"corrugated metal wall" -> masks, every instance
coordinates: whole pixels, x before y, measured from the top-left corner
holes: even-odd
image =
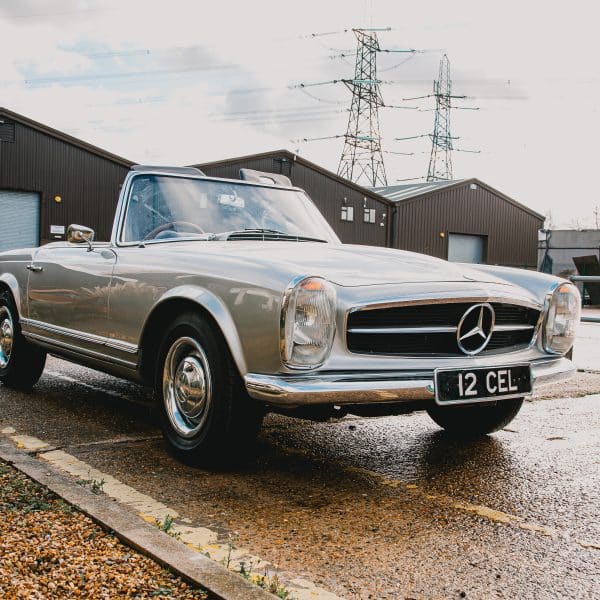
[[[20,123],[15,122],[15,141],[0,143],[0,189],[34,192],[39,193],[41,202],[40,235],[41,244],[51,240],[50,225],[62,225],[66,227],[73,222],[92,227],[96,232],[96,240],[109,240],[120,187],[128,170],[127,166],[119,164]],[[54,196],[60,196],[63,201],[59,204],[54,201]]]
[[[487,236],[486,263],[534,269],[537,269],[537,232],[544,225],[542,220],[479,185],[474,190],[467,184],[399,203],[397,217],[396,248],[425,253],[442,258],[447,258],[448,233],[474,234]]]
[[[374,224],[364,222],[364,212],[365,196],[358,191],[298,161],[291,161],[289,157],[271,155],[267,157],[249,158],[242,161],[218,163],[198,166],[208,175],[227,178],[238,179],[240,167],[269,172],[281,173],[289,177],[295,185],[305,190],[313,200],[340,238],[345,243],[378,246],[387,246],[387,225],[389,217],[389,208],[387,204],[366,196],[366,207],[376,209],[376,220]],[[354,207],[354,222],[341,221],[341,208],[346,198],[346,205]]]
[[[386,247],[389,239],[394,238],[396,247],[447,258],[447,233],[487,235],[486,263],[537,268],[537,230],[543,226],[542,220],[480,185],[471,190],[469,183],[403,202],[398,205],[395,219],[388,204],[364,193],[288,153],[271,153],[266,155],[213,163],[202,167],[207,175],[237,179],[241,167],[287,175],[295,185],[306,190],[343,242]],[[98,240],[109,240],[119,189],[130,166],[68,142],[15,119],[15,142],[5,141],[0,143],[0,189],[38,193],[40,197],[40,242],[51,241],[50,226],[77,223],[95,228]],[[350,222],[340,220],[343,203],[354,208],[354,220]],[[365,201],[367,207],[376,209],[376,223],[365,223],[363,219]],[[396,231],[388,233],[388,222],[395,220]],[[53,200],[56,195],[62,198],[60,205]],[[13,119],[4,117],[9,124]]]

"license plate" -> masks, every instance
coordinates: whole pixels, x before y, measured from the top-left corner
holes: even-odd
[[[530,394],[532,390],[530,369],[529,365],[513,365],[505,367],[482,368],[458,370],[452,369],[436,369],[435,374],[435,399],[438,404],[449,404],[470,403],[522,396]]]

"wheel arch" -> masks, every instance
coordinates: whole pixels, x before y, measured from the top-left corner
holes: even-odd
[[[0,274],[0,289],[4,288],[11,293],[16,307],[20,318],[22,314],[21,295],[21,291],[17,280],[15,276],[9,273]]]
[[[240,338],[234,321],[229,311],[220,299],[208,290],[194,286],[184,286],[169,290],[152,308],[144,323],[140,340],[140,372],[144,380],[150,381],[152,377],[152,371],[157,357],[159,345],[167,325],[176,317],[186,311],[195,311],[204,316],[222,337],[228,348],[235,364],[242,377],[247,371],[246,363]]]

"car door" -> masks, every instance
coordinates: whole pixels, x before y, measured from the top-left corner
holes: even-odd
[[[116,255],[108,243],[95,243],[90,251],[86,245],[62,243],[46,245],[38,249],[29,267],[28,292],[29,317],[24,324],[28,330],[57,342],[82,349],[102,351],[108,334],[108,317],[110,286]]]

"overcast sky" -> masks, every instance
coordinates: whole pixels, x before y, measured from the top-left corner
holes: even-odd
[[[481,109],[452,111],[452,135],[460,137],[455,147],[482,153],[454,153],[454,178],[477,177],[545,215],[551,211],[554,226],[596,226],[594,211],[600,200],[595,181],[599,162],[600,37],[598,31],[600,12],[596,2],[511,1],[402,2],[398,0],[305,0],[290,2],[102,0],[0,0],[0,104],[140,163],[188,164],[286,147],[336,172],[343,143],[341,139],[300,143],[298,139],[344,134],[351,94],[342,84],[298,90],[297,83],[320,82],[353,75],[353,57],[336,56],[355,52],[355,39],[350,28],[365,26],[392,27],[379,35],[381,48],[424,50],[414,55],[380,53],[378,64],[384,102],[391,105],[418,106],[421,110],[381,109],[383,148],[389,152],[413,152],[415,156],[385,155],[388,182],[426,175],[430,147],[427,139],[398,142],[393,139],[432,132],[433,116],[431,99],[405,103],[401,99],[430,93],[441,55],[446,51],[451,61],[454,93],[471,97],[456,104]]]

